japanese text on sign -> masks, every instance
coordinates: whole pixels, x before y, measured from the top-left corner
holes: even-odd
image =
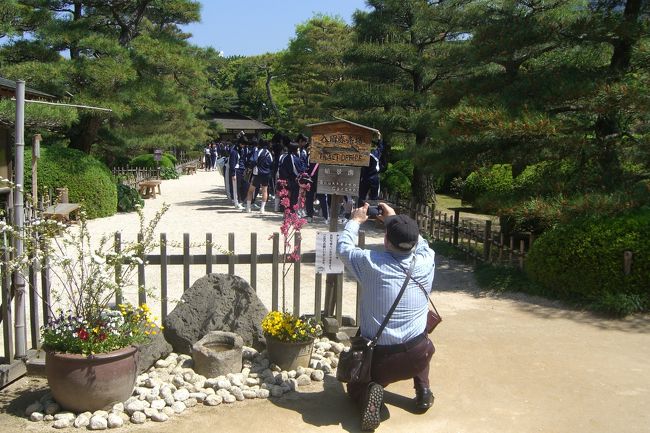
[[[346,166],[336,166],[323,164],[320,166],[318,179],[316,187],[316,191],[320,194],[355,195],[358,194],[361,169],[360,167]]]
[[[316,264],[315,262],[316,273],[325,274],[335,274],[342,273],[344,269],[344,265],[338,256],[336,250],[338,235],[336,232],[317,232],[316,241]]]

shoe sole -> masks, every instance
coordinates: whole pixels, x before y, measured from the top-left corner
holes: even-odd
[[[362,414],[361,427],[361,431],[374,431],[380,424],[380,409],[383,402],[383,388],[377,384],[372,384],[369,389],[367,399],[364,405]]]

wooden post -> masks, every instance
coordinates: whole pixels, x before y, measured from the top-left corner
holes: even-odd
[[[335,274],[327,274],[326,278],[325,297],[325,317],[333,317],[336,307],[336,290],[338,285],[337,280],[343,276]],[[330,212],[329,232],[338,232],[338,214],[341,201],[341,196],[337,195],[332,195],[332,200]]]
[[[142,262],[138,264],[138,305],[146,304],[147,300],[147,296],[145,288],[146,283],[145,282],[145,267],[144,263],[146,258],[143,254],[140,258]],[[138,242],[141,243],[143,242],[143,234],[139,233],[137,237]]]
[[[118,287],[121,287],[121,277],[122,265],[118,259],[115,265],[115,281]],[[115,232],[114,239],[114,247],[115,253],[119,256],[121,252],[121,232]],[[123,293],[121,292],[121,288],[116,289],[116,297],[115,301],[117,305],[123,304]]]
[[[39,134],[35,134],[33,138],[32,157],[32,202],[35,207],[38,202],[38,181],[37,170],[38,160],[40,157],[40,143],[43,137]]]
[[[45,254],[43,258],[43,263],[41,271],[41,293],[42,313],[43,323],[48,324],[51,318],[50,315],[50,292],[51,282],[50,278],[49,257]]]
[[[213,259],[212,244],[212,233],[206,233],[206,275],[212,273],[212,264]]]
[[[230,254],[228,258],[228,274],[230,275],[234,275],[235,271],[235,234],[231,232],[231,233],[228,234],[228,242]]]
[[[167,317],[168,309],[167,282],[167,266],[168,262],[167,257],[167,244],[166,233],[160,233],[160,257],[161,267],[160,271],[161,281],[161,320],[163,320]]]
[[[279,233],[275,232],[277,233],[273,233],[272,242],[273,240],[272,263],[272,300],[271,309],[277,312],[278,308],[279,284]]]
[[[190,253],[190,233],[184,233],[183,236],[183,290],[184,292],[189,289],[190,285],[190,266],[191,262]]]
[[[632,271],[633,257],[633,252],[631,251],[624,251],[624,275],[630,275]]]
[[[257,232],[252,232],[251,235],[251,251],[250,284],[254,291],[256,291],[257,266]]]
[[[314,312],[315,318],[319,323],[321,320],[321,307],[322,299],[321,301],[322,293],[322,273],[316,273],[315,280],[315,289]]]
[[[300,259],[293,263],[294,278],[293,279],[294,286],[293,291],[293,314],[296,316],[300,316]],[[294,247],[300,256],[302,255],[301,250],[301,234],[298,232],[294,234]]]
[[[520,269],[523,269],[524,265],[525,253],[525,240],[523,239],[520,240],[519,257],[519,265]]]
[[[492,241],[491,236],[491,232],[492,234],[491,227],[492,223],[491,220],[486,220],[485,223],[484,235],[483,246],[483,256],[486,262],[490,262],[491,244]]]
[[[458,237],[459,225],[460,211],[458,210],[454,210],[454,216],[453,237],[453,245],[457,246],[458,244]]]

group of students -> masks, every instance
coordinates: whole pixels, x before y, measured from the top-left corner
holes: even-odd
[[[285,187],[288,191],[289,204],[293,209],[299,203],[298,214],[312,222],[315,212],[315,204],[319,203],[323,218],[326,224],[329,219],[329,204],[332,198],[327,194],[317,193],[316,188],[320,164],[310,160],[309,139],[301,133],[293,141],[287,136],[279,133],[274,135],[270,141],[255,137],[248,138],[242,131],[233,144],[215,143],[205,149],[206,170],[214,170],[222,162],[226,193],[236,209],[251,213],[254,206],[264,215],[269,198],[274,198],[274,211],[282,210],[278,190]],[[384,146],[381,139],[370,154],[370,164],[361,170],[360,188],[357,205],[359,206],[368,198],[372,200],[378,199],[380,187],[379,175]],[[261,200],[259,206],[253,204],[261,193]],[[353,205],[352,197],[346,197],[345,202]]]

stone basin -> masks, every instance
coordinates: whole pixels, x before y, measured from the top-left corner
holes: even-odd
[[[235,333],[222,331],[211,331],[198,341],[192,347],[192,356],[194,363],[194,370],[199,374],[208,378],[212,378],[230,373],[236,373],[241,371],[242,367],[242,353],[243,341],[242,337]]]

